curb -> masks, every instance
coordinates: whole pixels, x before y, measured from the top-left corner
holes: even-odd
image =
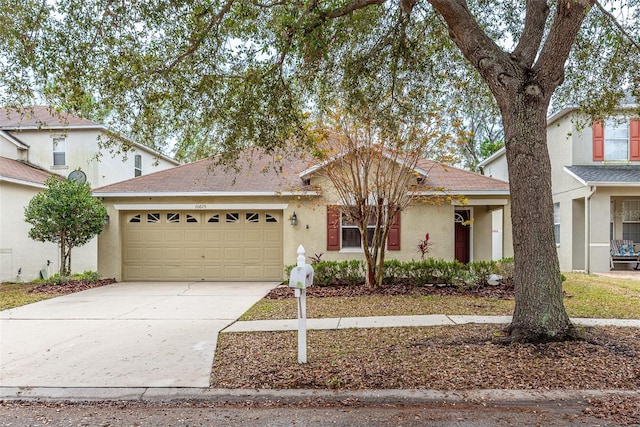
[[[100,401],[140,401],[149,403],[160,402],[203,401],[218,403],[238,403],[242,402],[291,404],[312,402],[347,404],[398,404],[413,405],[435,403],[451,403],[518,404],[561,401],[577,401],[602,398],[610,396],[628,396],[640,399],[640,390],[622,390],[618,389],[600,390],[520,390],[486,389],[459,391],[385,389],[381,390],[348,390],[342,391],[299,389],[270,390],[266,389],[164,388],[60,388],[38,387],[0,387],[0,401],[58,401],[77,402]]]

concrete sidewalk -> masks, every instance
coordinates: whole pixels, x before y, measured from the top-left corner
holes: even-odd
[[[474,316],[452,315],[420,315],[416,316],[388,316],[366,317],[307,319],[307,329],[312,330],[362,328],[403,327],[474,324],[506,324],[511,322],[512,316]],[[282,331],[298,330],[298,319],[285,319],[283,320],[237,321],[220,332]],[[617,326],[640,327],[640,320],[628,319],[604,319],[582,318],[571,318],[574,324],[584,326]]]

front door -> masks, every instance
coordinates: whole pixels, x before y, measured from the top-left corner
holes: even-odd
[[[468,263],[470,260],[470,224],[469,226],[470,212],[467,210],[455,210],[455,259],[462,263]]]

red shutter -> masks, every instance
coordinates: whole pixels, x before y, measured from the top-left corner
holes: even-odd
[[[333,251],[340,250],[340,211],[339,206],[331,205],[327,205],[327,250]]]
[[[593,138],[593,161],[604,161],[604,126],[602,122],[594,121],[592,126]]]
[[[629,160],[633,160],[637,161],[640,160],[640,120],[634,119],[630,121],[630,128],[629,153],[630,155]]]
[[[391,225],[388,236],[387,245],[387,250],[401,250],[400,241],[401,232],[400,223],[400,216],[401,212],[399,210],[394,216]]]

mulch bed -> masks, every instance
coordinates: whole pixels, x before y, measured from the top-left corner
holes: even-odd
[[[341,284],[322,286],[312,286],[306,289],[306,295],[311,298],[338,297],[379,296],[399,296],[406,295],[427,296],[431,295],[442,296],[471,296],[501,299],[513,299],[515,294],[513,285],[507,284],[476,286],[451,286],[433,285],[419,286],[408,283],[400,283],[396,284],[387,284],[377,288],[370,288],[363,285],[349,285]],[[270,291],[265,298],[270,299],[280,299],[295,298],[288,285],[284,284]]]
[[[89,282],[81,280],[71,280],[65,283],[59,284],[42,284],[34,286],[29,292],[31,293],[54,294],[67,294],[87,290],[93,288],[116,283],[117,281],[111,277],[107,279],[102,279],[95,282]]]

